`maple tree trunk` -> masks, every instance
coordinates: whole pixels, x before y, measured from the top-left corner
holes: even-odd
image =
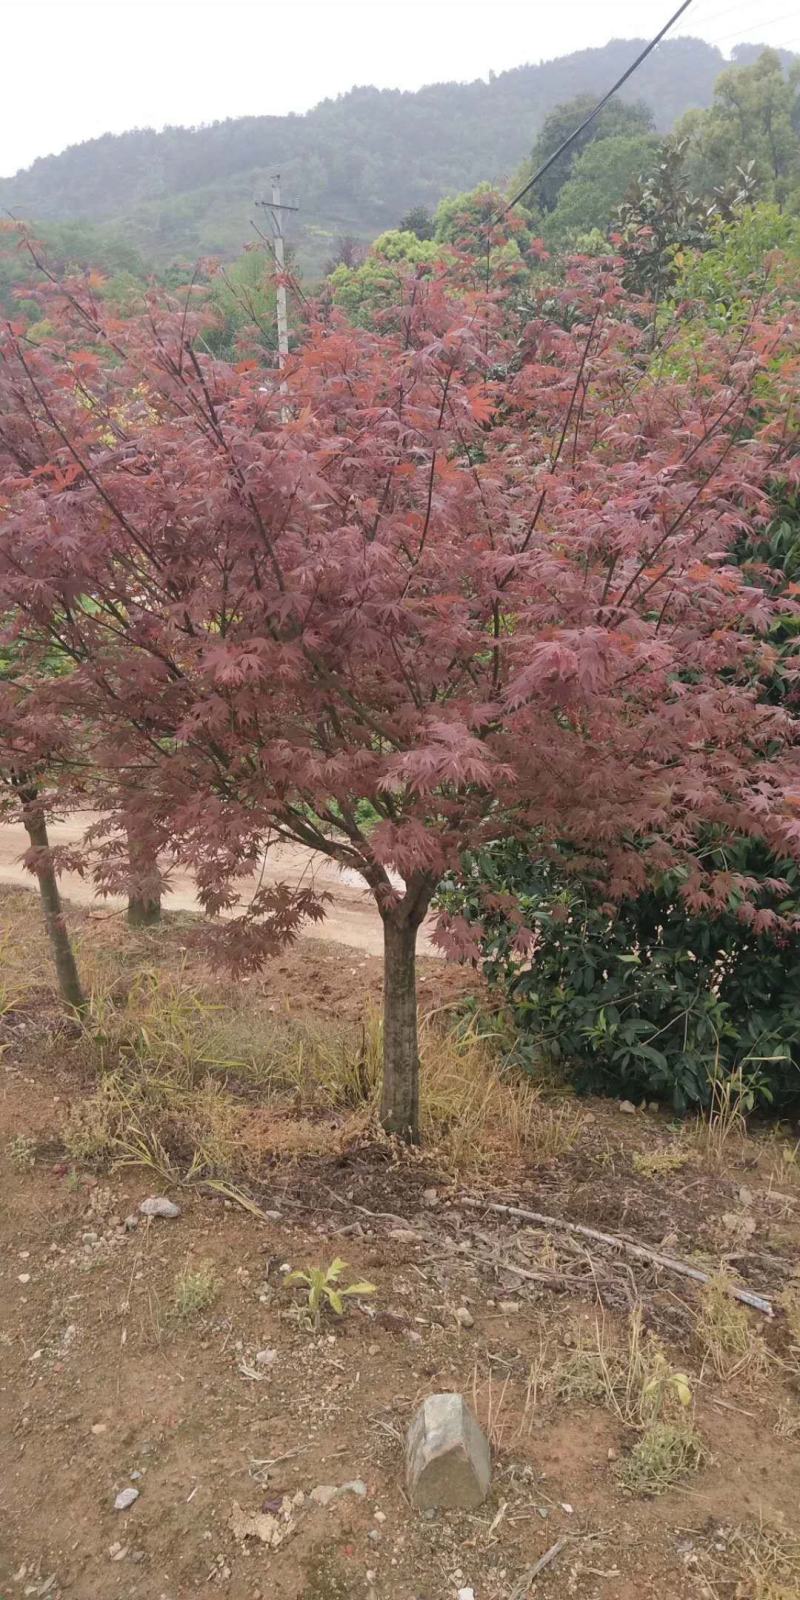
[[[133,840],[129,833],[128,838],[129,861],[137,888],[129,893],[127,908],[127,923],[132,928],[150,927],[159,924],[161,917],[161,892],[157,861],[155,854]]]
[[[39,856],[35,869],[46,928],[54,960],[61,998],[68,1009],[81,1014],[86,1008],[86,999],[82,988],[75,958],[65,920],[56,874],[49,857]],[[23,822],[32,848],[39,852],[49,852],[49,839],[45,819],[37,804],[37,792],[34,787],[20,788]]]
[[[384,1018],[383,1083],[380,1116],[383,1128],[410,1143],[418,1144],[420,1137],[419,1110],[419,1064],[416,977],[416,954],[417,922],[384,916]]]

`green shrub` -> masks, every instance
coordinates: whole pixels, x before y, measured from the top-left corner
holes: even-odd
[[[463,878],[442,884],[439,902],[450,912],[479,924],[483,971],[511,1007],[523,1048],[558,1059],[581,1090],[670,1099],[677,1109],[709,1103],[712,1075],[741,1069],[754,1101],[784,1102],[800,1095],[800,1006],[798,1002],[800,935],[782,942],[739,921],[734,906],[722,916],[690,915],[680,898],[677,876],[609,913],[600,892],[569,876],[566,852],[561,865],[541,860],[514,841],[498,843],[464,862]],[[765,877],[776,867],[750,840],[725,847],[727,867]],[[536,933],[538,943],[531,959],[518,954],[518,924],[498,907],[509,890],[521,908],[524,925]],[[790,895],[766,891],[759,902],[787,912],[800,908],[800,872],[795,864],[780,868],[791,884]]]

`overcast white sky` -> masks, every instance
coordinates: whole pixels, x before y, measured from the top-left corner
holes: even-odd
[[[467,80],[622,37],[653,35],[677,6],[678,0],[379,0],[0,0],[0,175],[8,175],[37,158],[99,134],[134,127],[205,122],[229,116],[302,111],[357,84],[410,88],[445,79]],[[788,0],[695,0],[676,30],[717,43],[726,55],[737,42],[757,40],[800,50],[800,10]]]

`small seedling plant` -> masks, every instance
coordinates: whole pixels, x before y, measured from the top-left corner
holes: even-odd
[[[326,1306],[338,1316],[343,1315],[345,1299],[376,1293],[375,1285],[362,1280],[343,1286],[340,1281],[349,1264],[337,1256],[328,1267],[310,1267],[289,1272],[284,1281],[287,1287],[302,1283],[307,1289],[307,1301],[305,1309],[305,1319],[316,1332],[319,1328],[322,1312]]]

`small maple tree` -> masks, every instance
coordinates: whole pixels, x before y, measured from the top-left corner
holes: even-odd
[[[59,725],[51,766],[65,803],[88,796],[104,817],[103,886],[130,881],[129,841],[192,869],[218,943],[239,967],[261,960],[325,907],[313,882],[258,889],[242,908],[238,891],[268,849],[291,840],[361,873],[377,903],[385,932],[383,1124],[408,1139],[420,1133],[415,944],[437,884],[463,853],[506,831],[532,841],[571,840],[576,863],[620,895],[680,861],[690,904],[723,904],[753,887],[739,876],[703,865],[703,828],[759,834],[783,855],[799,848],[791,722],[782,709],[758,704],[757,681],[773,654],[767,631],[778,600],[727,556],[745,522],[767,515],[766,482],[793,469],[784,398],[797,374],[790,334],[765,305],[742,338],[717,335],[673,358],[650,356],[650,308],[624,295],[617,268],[578,261],[518,327],[506,292],[450,291],[443,271],[409,282],[405,301],[375,329],[312,322],[276,393],[255,364],[230,365],[201,353],[195,307],[153,300],[139,319],[111,322],[86,285],[52,285],[46,313],[55,331],[34,348],[11,326],[0,344],[0,607],[21,666],[0,721],[0,746],[17,704],[31,729]],[[442,918],[440,936],[455,954],[469,951],[476,930]],[[39,671],[53,647],[71,664],[57,677]],[[753,397],[769,364],[769,399]]]

